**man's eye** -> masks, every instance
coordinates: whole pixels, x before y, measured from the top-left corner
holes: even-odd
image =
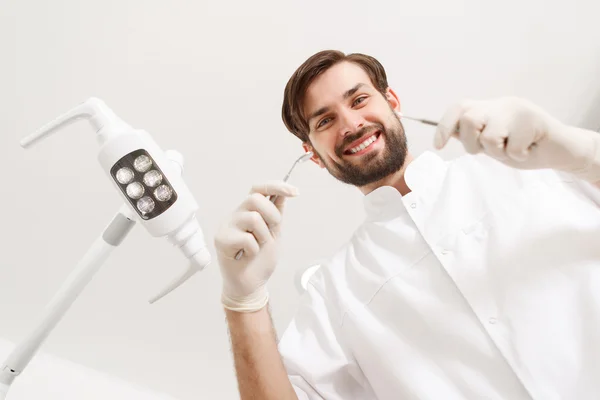
[[[330,118],[326,118],[322,120],[321,120],[317,126],[317,128],[319,128],[323,126],[328,122],[329,122]]]
[[[358,98],[354,101],[353,106],[355,106],[361,103],[365,100],[366,100],[366,96],[363,96]]]

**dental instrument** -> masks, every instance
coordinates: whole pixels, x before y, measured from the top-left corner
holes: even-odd
[[[114,249],[121,244],[136,222],[140,222],[153,237],[167,237],[170,242],[181,250],[189,262],[189,267],[149,300],[152,304],[177,288],[199,271],[203,270],[211,261],[211,255],[206,246],[202,230],[195,216],[199,206],[182,178],[183,168],[183,156],[174,150],[163,151],[146,131],[132,128],[117,116],[102,100],[92,97],[23,139],[20,144],[26,149],[58,130],[67,126],[80,119],[87,119],[94,129],[100,149],[98,160],[124,202],[119,210],[77,265],[50,302],[36,327],[16,347],[0,367],[0,400],[4,400],[11,384],[22,373],[43,343]]]
[[[424,124],[435,126],[438,126],[438,122],[433,121],[425,119],[410,117],[399,113],[399,116],[400,114],[401,118],[405,118],[411,120],[423,123]]]
[[[290,176],[296,165],[305,161],[309,159],[313,156],[313,152],[309,151],[310,152],[307,152],[301,156],[295,161],[290,169],[286,175],[283,179],[283,182],[287,182]],[[243,248],[236,253],[235,258],[237,260],[238,260],[242,257],[244,253],[244,252]],[[274,203],[278,196],[274,195],[270,196],[269,195],[269,200]]]
[[[409,117],[404,115],[400,113],[397,114],[402,118],[405,118],[411,120],[425,124],[438,127],[439,123],[431,120],[419,118]],[[533,150],[537,147],[537,143],[532,143],[529,148],[529,150]],[[455,128],[455,133],[459,135],[460,127],[457,126],[456,130]],[[506,143],[506,138],[505,140],[505,145]]]

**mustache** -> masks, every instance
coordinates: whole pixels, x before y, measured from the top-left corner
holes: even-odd
[[[345,148],[350,144],[355,141],[371,134],[378,130],[385,134],[385,129],[383,125],[379,123],[375,123],[375,124],[368,126],[363,127],[356,132],[345,137],[341,144],[336,148],[336,155],[341,158],[343,154]]]

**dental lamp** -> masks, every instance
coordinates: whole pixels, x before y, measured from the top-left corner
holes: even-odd
[[[177,151],[163,151],[146,131],[133,128],[120,119],[102,100],[92,97],[23,139],[20,146],[27,148],[53,133],[81,119],[87,119],[94,129],[100,149],[98,161],[122,199],[124,203],[102,233],[91,246],[50,302],[37,325],[16,347],[0,367],[0,400],[4,400],[13,381],[22,373],[50,333],[101,267],[113,250],[119,246],[138,221],[154,237],[166,237],[172,244],[180,249],[189,261],[188,267],[163,289],[150,299],[151,304],[169,294],[210,263],[211,255],[206,246],[202,230],[195,216],[199,206],[182,178],[183,168],[183,157]]]

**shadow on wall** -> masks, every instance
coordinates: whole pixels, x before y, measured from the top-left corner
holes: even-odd
[[[591,129],[600,132],[600,86],[598,88],[592,102],[588,106],[583,115],[580,125],[583,128]]]
[[[592,93],[591,100],[587,105],[583,107],[581,117],[578,125],[582,128],[589,129],[600,132],[600,75],[596,74],[590,78],[588,83],[589,91]],[[595,66],[592,71],[596,71],[600,70],[600,53]]]

